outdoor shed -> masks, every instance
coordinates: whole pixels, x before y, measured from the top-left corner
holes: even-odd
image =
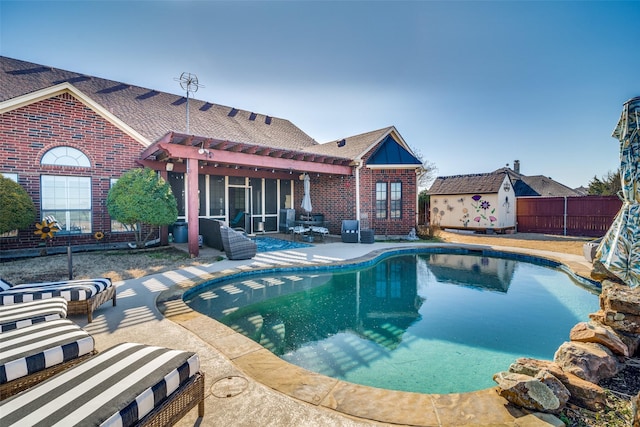
[[[516,201],[512,182],[508,174],[503,172],[501,173],[494,173],[463,175],[440,177],[436,179],[429,191],[430,199],[430,225],[443,228],[464,229],[481,231],[492,230],[499,232],[516,228]]]

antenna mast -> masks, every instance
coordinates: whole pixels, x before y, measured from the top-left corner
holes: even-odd
[[[197,76],[194,74],[183,72],[179,78],[174,78],[175,81],[179,81],[182,89],[186,91],[186,133],[189,133],[189,93],[196,93],[199,87],[204,87],[204,85],[199,84]]]

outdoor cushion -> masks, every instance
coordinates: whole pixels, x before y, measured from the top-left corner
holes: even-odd
[[[59,374],[46,381],[0,403],[3,427],[14,426],[49,425],[74,426],[78,425],[128,426],[134,425],[157,406],[162,405],[169,396],[199,373],[199,359],[196,353],[132,343],[123,343],[106,350],[82,363]]]
[[[0,332],[21,328],[42,322],[66,318],[67,314],[67,301],[61,297],[54,297],[49,299],[8,305],[4,305],[0,306]]]
[[[94,351],[94,340],[89,334],[74,323],[66,319],[60,319],[36,324],[23,328],[5,332],[0,334],[0,385],[68,361]]]
[[[95,279],[85,279],[51,282],[33,283],[13,285],[7,289],[0,291],[0,305],[7,305],[11,304],[51,298],[55,296],[62,296],[68,301],[81,301],[89,299],[101,292],[112,286],[111,280],[107,278],[99,278]]]

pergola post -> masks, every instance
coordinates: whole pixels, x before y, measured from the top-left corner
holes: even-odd
[[[189,253],[192,258],[199,256],[199,242],[198,238],[199,234],[199,205],[198,160],[193,158],[186,158],[187,166],[186,178],[187,190],[187,200],[188,212],[187,216],[188,228],[188,247]]]

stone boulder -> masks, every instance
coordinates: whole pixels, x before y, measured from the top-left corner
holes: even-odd
[[[560,380],[570,393],[569,402],[592,411],[600,411],[605,407],[606,399],[605,392],[603,388],[591,382],[585,380],[573,374],[563,371],[561,367],[555,362],[528,358],[518,358],[509,368],[509,372],[517,373],[532,376],[536,376],[541,370],[545,370],[549,372],[555,377]]]
[[[620,367],[617,359],[607,347],[597,343],[565,342],[559,347],[554,356],[554,361],[566,372],[571,373],[587,381],[597,384],[600,380],[615,376],[619,371]]]
[[[611,327],[619,331],[635,334],[640,334],[640,316],[630,315],[628,314],[610,310],[599,310],[598,312],[589,314],[590,319]]]
[[[616,333],[613,329],[604,325],[591,322],[581,322],[574,326],[570,332],[570,340],[576,342],[600,343],[610,349],[613,352],[628,357],[630,356],[628,347]]]
[[[632,357],[637,354],[640,354],[640,335],[635,334],[631,334],[619,332],[619,336],[629,349],[630,356]]]
[[[608,310],[620,312],[636,316],[640,316],[640,288],[633,289],[628,286],[622,285],[608,281],[604,281],[602,284],[602,291],[600,297],[600,307],[604,310]]]
[[[640,288],[631,289],[630,287],[606,280],[602,284],[602,291],[600,297],[600,310],[596,313],[591,314],[590,318],[619,331],[635,334],[640,334]]]
[[[561,382],[547,371],[542,370],[534,377],[527,375],[508,372],[499,372],[493,376],[494,381],[498,384],[499,390],[499,394],[513,404],[530,410],[554,413],[560,413],[565,406],[570,396],[568,391]]]

